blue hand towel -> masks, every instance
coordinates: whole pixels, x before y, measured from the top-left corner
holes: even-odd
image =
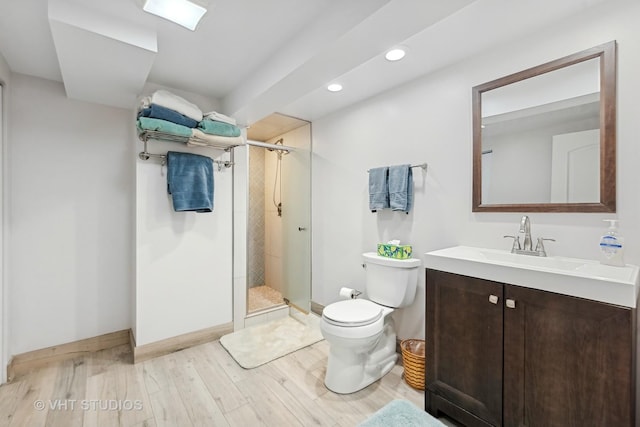
[[[369,169],[369,208],[373,213],[380,209],[390,208],[389,199],[388,176],[389,168],[387,167],[381,167],[377,168]]]
[[[389,201],[391,210],[409,212],[412,206],[413,194],[413,186],[412,171],[410,165],[406,164],[406,165],[393,166],[389,167]]]
[[[160,119],[168,121],[191,128],[195,128],[199,122],[176,111],[156,104],[150,104],[150,106],[139,111],[138,117],[146,117]]]
[[[167,181],[168,193],[172,195],[173,207],[176,212],[182,211],[213,212],[214,188],[213,161],[209,157],[186,153],[169,151],[167,154]]]

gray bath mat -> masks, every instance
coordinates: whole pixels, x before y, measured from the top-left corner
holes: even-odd
[[[302,321],[290,317],[286,317],[250,327],[228,334],[220,338],[220,342],[239,365],[247,369],[254,368],[317,342],[323,339],[319,325],[319,319],[315,316],[300,316]]]
[[[430,427],[446,427],[444,424],[410,402],[405,400],[393,400],[375,413],[357,427],[386,427],[390,426],[397,427],[413,427],[417,426]]]

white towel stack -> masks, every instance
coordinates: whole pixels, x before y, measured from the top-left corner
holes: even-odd
[[[222,122],[236,126],[236,120],[233,118],[217,112],[215,111],[210,111],[212,112],[204,113],[204,119],[212,120],[215,121]]]
[[[208,146],[225,147],[241,145],[245,144],[244,138],[242,136],[234,137],[230,137],[207,134],[203,132],[198,129],[193,129],[193,133],[192,138],[187,143],[188,146]]]
[[[155,104],[175,111],[183,115],[191,118],[199,122],[203,119],[203,114],[198,106],[177,95],[165,90],[157,90],[152,95],[144,97],[141,102],[141,108],[146,108],[151,104]]]

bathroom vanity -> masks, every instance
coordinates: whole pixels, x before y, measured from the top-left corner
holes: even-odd
[[[426,373],[425,408],[431,415],[445,414],[467,426],[636,426],[636,330],[637,326],[638,266],[608,267],[592,261],[558,257],[538,258],[496,250],[465,247],[455,247],[425,254],[426,278]]]

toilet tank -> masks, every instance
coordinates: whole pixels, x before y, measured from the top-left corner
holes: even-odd
[[[367,298],[372,301],[385,306],[398,308],[407,306],[414,301],[421,261],[413,258],[404,260],[383,257],[374,252],[362,254],[366,271],[365,275]]]

